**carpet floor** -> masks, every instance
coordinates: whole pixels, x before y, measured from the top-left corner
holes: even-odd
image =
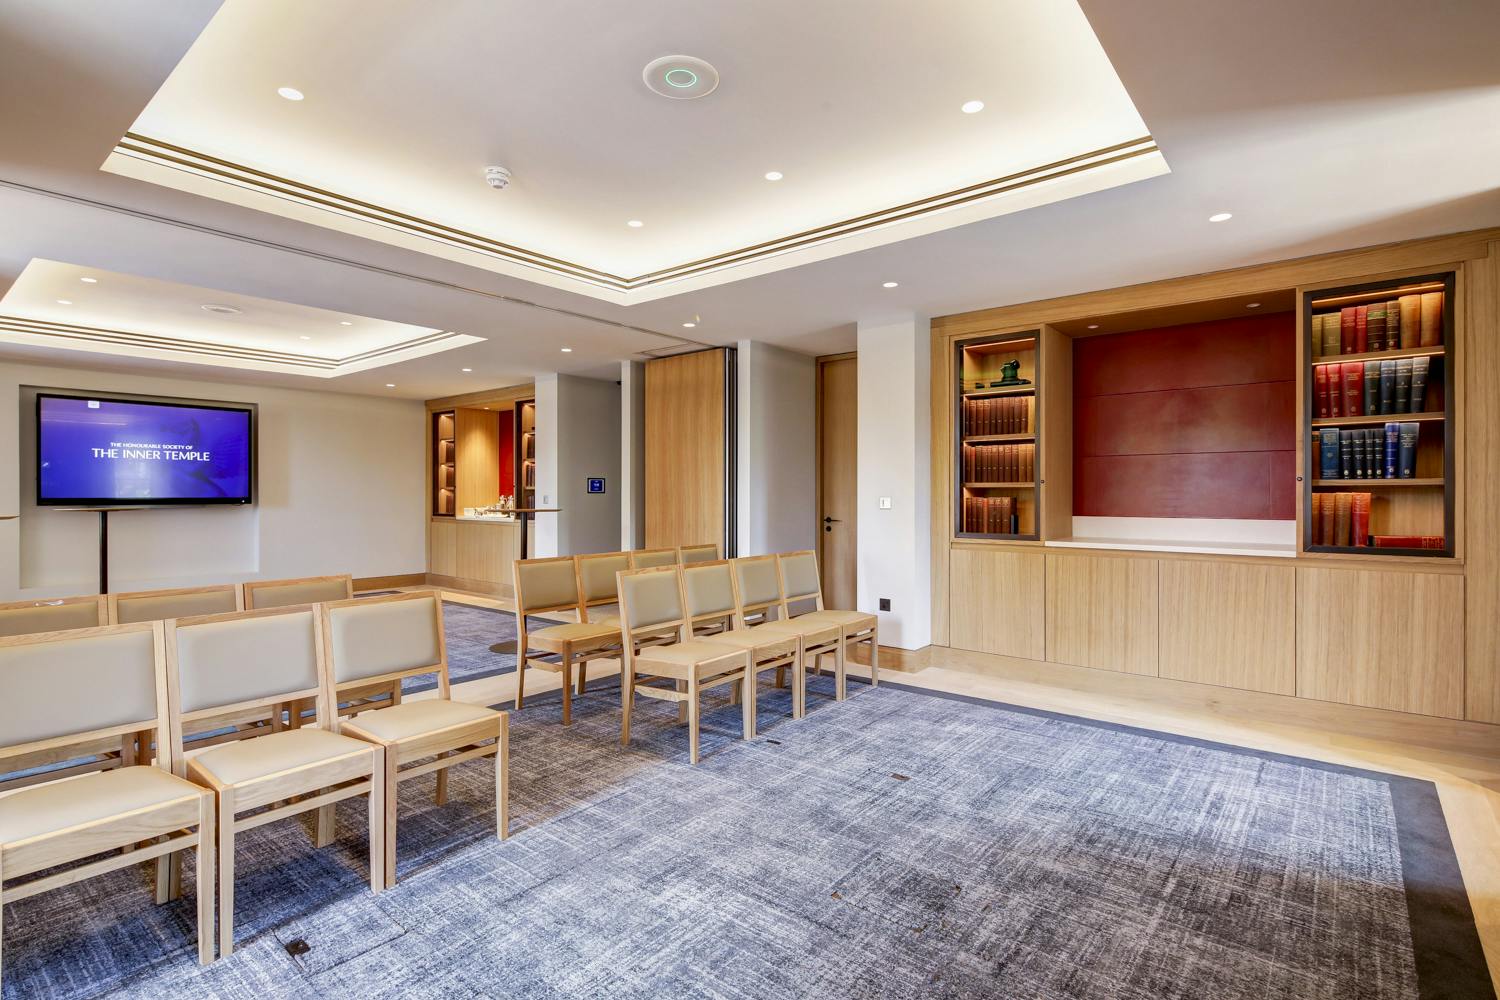
[[[362,803],[343,803],[336,845],[314,851],[302,826],[286,821],[243,834],[237,856],[237,952],[204,969],[194,962],[191,897],[159,908],[151,902],[146,869],[124,871],[12,904],[5,910],[5,999],[110,996],[153,998],[722,998],[1214,998],[1220,1000],[1494,997],[1434,788],[1428,783],[901,688],[854,685],[847,703],[832,703],[828,677],[815,679],[806,720],[791,722],[786,692],[762,693],[760,737],[738,740],[738,709],[716,700],[705,717],[702,765],[686,764],[686,735],[670,705],[641,700],[631,748],[618,746],[618,689],[604,686],[574,703],[574,726],[561,728],[555,694],[531,702],[512,722],[513,838],[494,840],[487,760],[456,768],[446,807],[432,805],[430,777],[402,786],[398,885],[377,897],[367,892]]]
[[[515,614],[504,610],[443,600],[444,633],[447,647],[450,685],[515,671],[517,659],[513,650],[517,634]],[[403,693],[410,694],[436,687],[436,682],[431,676],[406,679],[403,683]],[[511,644],[511,652],[496,652],[490,647],[507,642]]]

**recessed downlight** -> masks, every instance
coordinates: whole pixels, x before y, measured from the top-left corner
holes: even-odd
[[[1261,302],[1250,302],[1252,303],[1247,303],[1246,308],[1251,309],[1255,309],[1261,306]]]
[[[643,221],[635,219],[627,220],[626,225],[631,228],[639,228],[643,227],[644,223]]]
[[[395,388],[396,386],[395,384],[391,383],[386,383],[385,386],[387,388]]]
[[[563,347],[559,350],[564,353],[570,353],[574,350],[570,347]]]
[[[66,306],[70,306],[73,304],[71,300],[61,299],[56,300],[57,304]]]
[[[81,277],[80,280],[82,282],[91,284],[98,283],[98,279],[94,277]]]
[[[1091,330],[1095,330],[1099,328],[1099,324],[1088,324],[1087,329]]]
[[[1220,212],[1210,216],[1208,220],[1212,223],[1216,223],[1230,220],[1233,216],[1232,213],[1226,212]]]
[[[887,281],[882,283],[882,287],[887,289],[899,287],[899,283],[894,281]]]
[[[966,114],[974,114],[983,110],[985,106],[984,102],[977,100],[970,100],[961,105],[961,111]]]
[[[209,303],[201,306],[202,310],[212,313],[222,315],[236,315],[240,314],[244,311],[234,306],[217,303]]]
[[[474,370],[471,368],[463,368],[460,370],[464,373],[470,373]]]
[[[277,89],[277,94],[286,100],[295,102],[304,100],[305,95],[299,90],[289,86],[284,86]]]
[[[308,335],[299,335],[299,339],[303,341],[310,341],[312,338]]]
[[[682,327],[685,328],[691,329],[696,327],[696,322],[689,321],[682,323]]]
[[[764,178],[768,181],[780,181],[784,176],[782,172],[773,170],[764,174]]]
[[[351,321],[340,321],[340,325],[347,327],[354,325]]]
[[[651,91],[661,96],[676,100],[688,100],[704,97],[712,93],[719,85],[719,74],[713,66],[699,58],[681,55],[659,57],[647,64],[642,73],[642,79]]]

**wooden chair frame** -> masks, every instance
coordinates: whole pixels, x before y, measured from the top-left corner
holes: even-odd
[[[814,550],[799,550],[776,555],[777,574],[782,594],[781,608],[783,619],[793,621],[802,616],[792,616],[790,606],[793,602],[814,601],[815,610],[806,614],[818,614],[826,612],[821,589],[821,573]],[[878,686],[879,647],[878,638],[878,615],[850,612],[846,613],[854,620],[840,624],[843,655],[836,658],[836,700],[844,700],[846,696],[846,668],[850,652],[860,644],[868,644],[870,652],[871,687]],[[811,593],[793,594],[788,592],[784,561],[794,557],[807,557],[812,559],[816,587]]]
[[[274,587],[279,587],[322,584],[343,581],[346,585],[345,600],[354,598],[352,574],[334,574],[330,575],[272,580],[259,580],[247,581],[242,584],[243,594],[243,606],[245,610],[268,610],[267,606],[257,607],[255,597],[257,592]],[[274,605],[273,607],[281,607],[287,605]]]
[[[680,565],[679,579],[682,607],[687,620],[687,635],[696,638],[711,638],[728,634],[757,638],[761,643],[749,648],[750,660],[745,694],[752,703],[758,702],[758,674],[774,669],[774,687],[784,687],[786,670],[790,666],[793,676],[793,719],[801,719],[805,711],[805,677],[801,634],[787,630],[753,628],[745,625],[739,610],[740,603],[737,580],[731,563],[726,559]],[[693,614],[688,591],[688,573],[721,568],[730,583],[730,603],[726,607]],[[758,704],[753,704],[751,709],[752,735],[757,724]]]
[[[721,556],[718,542],[681,546],[677,546],[677,561],[680,566],[699,565],[704,563],[725,561]],[[711,553],[707,559],[697,558],[704,553]],[[690,560],[689,553],[693,553],[694,558]]]
[[[630,569],[634,570],[650,568],[660,568],[679,564],[679,553],[677,547],[663,547],[654,549],[639,549],[630,551]]]
[[[418,591],[378,597],[327,603],[320,606],[325,660],[333,680],[335,698],[372,680],[400,684],[405,678],[437,674],[439,700],[450,701],[451,697],[440,592]],[[398,740],[387,740],[369,731],[361,721],[391,708],[375,709],[337,724],[334,730],[382,747],[384,765],[381,774],[384,790],[384,880],[386,887],[396,883],[397,784],[436,771],[435,801],[440,805],[447,802],[448,769],[463,762],[488,756],[495,757],[495,801],[497,837],[502,840],[509,838],[509,714],[496,711],[492,720],[478,720],[426,732]],[[339,608],[433,599],[437,614],[436,630],[439,658],[433,663],[339,684],[332,640],[332,616]],[[333,827],[332,806],[324,809],[323,822]]]
[[[816,671],[821,674],[822,656],[833,655],[836,679],[835,700],[844,700],[844,690],[842,682],[845,666],[845,648],[842,631],[837,625],[807,622],[798,624],[788,616],[780,569],[775,554],[731,559],[739,620],[744,627],[757,627],[793,632],[801,636],[801,662],[804,666],[803,710],[805,714],[805,671],[809,656]],[[770,562],[777,582],[777,596],[763,601],[746,601],[740,577],[741,567]]]
[[[111,624],[106,595],[93,594],[91,595],[77,595],[59,598],[25,600],[0,603],[0,611],[33,609],[35,608],[91,604],[95,605],[97,628]],[[48,634],[47,633],[19,633],[22,634]],[[56,629],[47,631],[62,631]]]
[[[523,705],[525,669],[536,666],[562,675],[562,725],[570,725],[573,691],[573,667],[580,667],[578,693],[582,695],[588,662],[597,659],[615,659],[621,656],[620,631],[613,629],[594,638],[575,639],[547,636],[544,631],[532,635],[527,626],[527,615],[574,611],[580,624],[588,624],[583,604],[583,597],[576,556],[561,556],[514,561],[513,578],[517,624],[517,683],[513,709],[519,711]],[[571,562],[574,575],[573,601],[558,604],[530,606],[525,603],[525,591],[522,583],[523,565]],[[533,645],[541,652],[533,655]]]
[[[5,904],[153,859],[157,861],[157,902],[165,902],[168,855],[191,848],[196,854],[198,958],[201,965],[214,961],[215,810],[213,794],[184,781],[182,797],[141,809],[132,809],[12,843],[0,843],[0,935],[3,939],[3,909]],[[68,746],[118,740],[142,731],[155,733],[161,750],[154,765],[171,774],[176,772],[171,740],[162,734],[170,727],[169,688],[162,621],[138,623],[0,638],[0,648],[59,640],[150,631],[153,635],[156,714],[154,718],[0,748],[0,763],[48,752],[68,752]],[[7,885],[7,881],[92,857],[97,859],[15,885]],[[116,761],[97,770],[118,766]],[[64,772],[51,772],[54,780]]]
[[[612,577],[613,587],[609,595],[594,598],[590,598],[585,584],[584,569],[586,563],[595,560],[625,558],[626,568],[630,568],[630,553],[626,551],[580,554],[574,556],[579,600],[579,620],[586,623],[590,622],[591,616],[589,609],[613,604],[618,606],[618,589],[617,578]],[[582,693],[581,683],[578,693]],[[601,620],[600,624],[609,622]]]
[[[188,597],[196,595],[229,593],[233,596],[235,612],[245,610],[245,596],[242,584],[220,584],[205,586],[104,594],[107,606],[109,624],[119,624],[119,607],[121,602],[127,602],[133,599],[151,598]],[[163,620],[174,617],[184,617],[179,615],[167,615],[155,620]]]
[[[651,651],[689,641],[689,624],[682,604],[680,567],[675,565],[619,572],[623,657],[621,678],[622,708],[621,746],[629,746],[634,695],[639,695],[678,704],[678,722],[686,721],[689,728],[689,760],[694,766],[699,762],[700,694],[705,689],[731,683],[731,699],[738,698],[742,705],[743,739],[754,738],[755,698],[744,686],[751,676],[749,651],[725,645],[717,648],[722,650],[689,663],[675,662]],[[655,574],[674,574],[680,616],[638,629],[632,627],[627,580]],[[713,640],[693,640],[711,645]]]
[[[217,806],[219,877],[218,909],[220,956],[229,956],[233,950],[235,836],[240,832],[300,814],[318,811],[345,799],[368,794],[370,886],[374,894],[384,890],[385,785],[381,780],[385,750],[366,744],[326,759],[236,783],[223,782],[202,766],[198,757],[185,759],[182,750],[185,724],[218,718],[227,713],[256,710],[310,699],[315,707],[314,725],[336,732],[331,674],[324,656],[322,617],[312,604],[170,620],[165,623],[169,722],[168,752],[176,773],[212,790]],[[185,629],[225,621],[304,613],[311,614],[318,685],[312,688],[278,693],[234,704],[214,706],[185,713],[181,711],[181,678],[177,634]],[[318,821],[315,843],[321,848],[332,840],[332,824]],[[271,807],[244,817],[240,813]]]

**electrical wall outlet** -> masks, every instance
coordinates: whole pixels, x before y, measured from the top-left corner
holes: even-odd
[[[878,508],[886,510],[892,509],[892,498],[887,496],[878,498]]]
[[[879,611],[889,612],[891,609],[891,602],[889,598],[879,598]]]

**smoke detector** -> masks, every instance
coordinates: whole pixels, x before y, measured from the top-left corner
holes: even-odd
[[[511,181],[511,172],[503,166],[493,165],[486,168],[484,174],[486,182],[492,189],[499,190],[505,189]]]
[[[675,100],[689,100],[707,96],[715,90],[719,83],[719,74],[713,66],[699,58],[683,55],[673,55],[658,58],[649,63],[643,70],[643,79],[648,88],[658,95]]]

